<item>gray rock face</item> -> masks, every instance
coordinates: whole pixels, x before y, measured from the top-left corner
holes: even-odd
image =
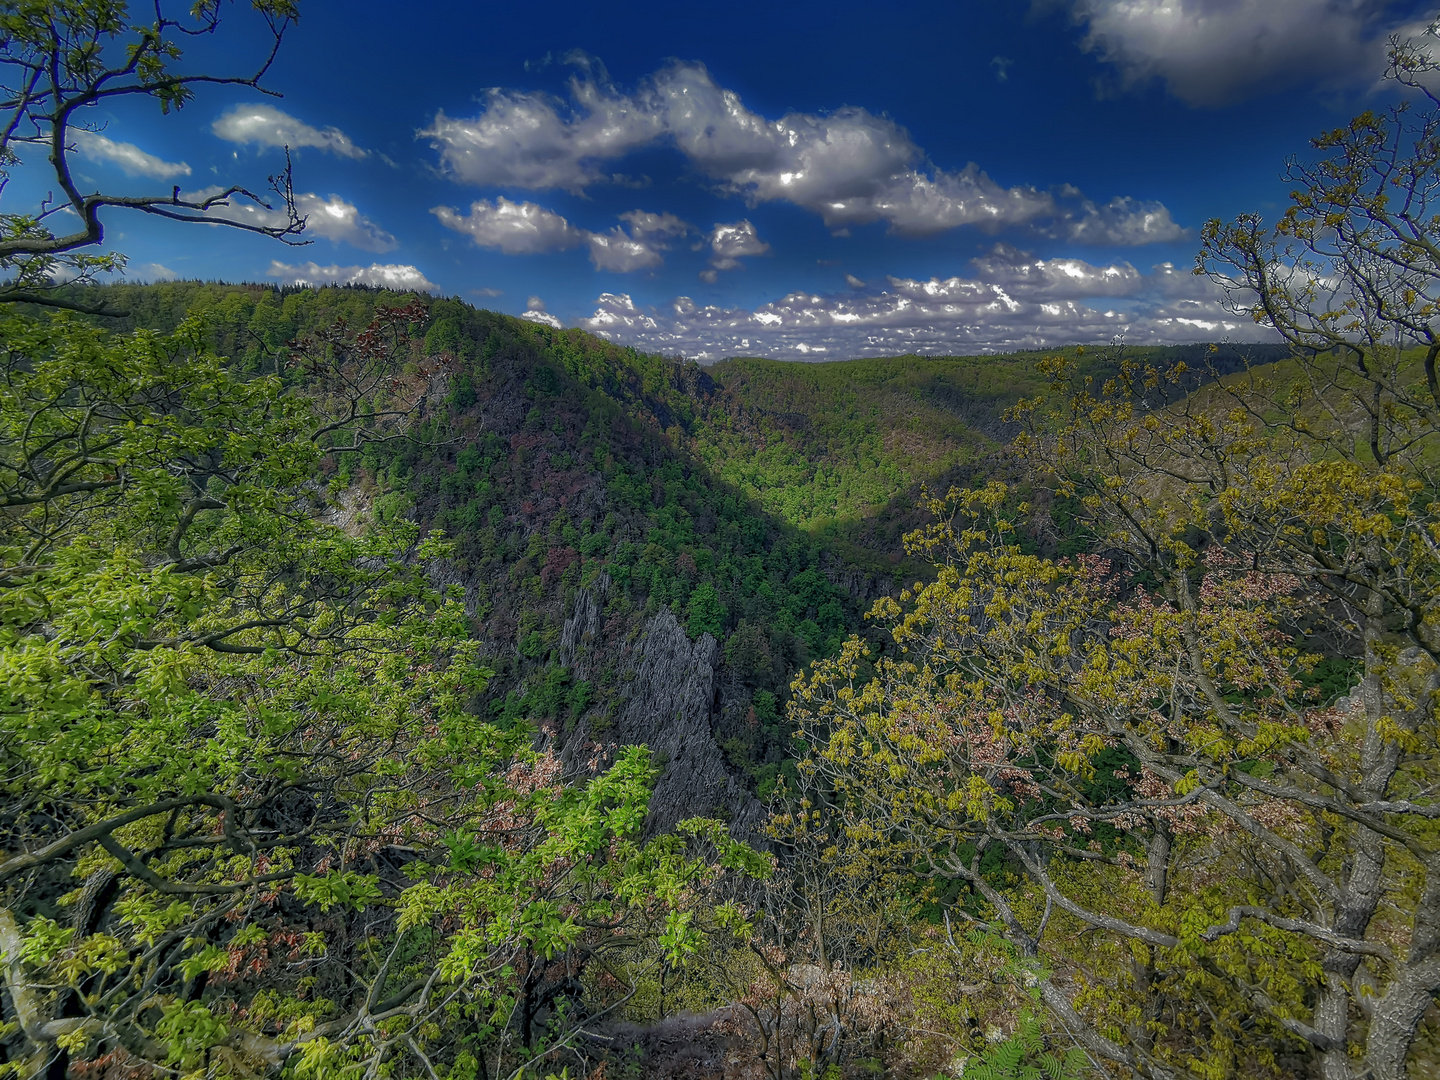
[[[576,678],[587,679],[592,675],[593,662],[601,642],[602,618],[602,605],[611,583],[608,573],[603,573],[594,584],[594,592],[589,588],[580,589],[577,593],[574,610],[563,626],[561,640],[555,658],[561,665],[571,668]]]
[[[453,586],[459,586],[466,614],[471,617],[475,616],[481,589],[474,576],[452,558],[435,559],[426,570],[427,579],[433,587],[442,592],[446,592]]]
[[[666,831],[678,821],[697,816],[716,816],[729,821],[736,836],[753,836],[764,814],[759,803],[729,769],[711,728],[716,702],[720,647],[709,633],[692,643],[672,611],[665,609],[648,620],[617,668],[621,701],[608,727],[593,732],[591,717],[581,722],[561,752],[561,758],[571,769],[584,769],[591,757],[609,761],[615,748],[638,744],[648,746],[662,770],[654,792],[645,830],[649,834]],[[599,615],[588,592],[577,597],[576,612],[566,624],[567,636],[581,642],[588,627],[595,626],[598,633]]]
[[[867,606],[879,597],[896,595],[892,580],[856,570],[846,570],[829,574],[833,583],[847,592],[852,600],[863,606]]]

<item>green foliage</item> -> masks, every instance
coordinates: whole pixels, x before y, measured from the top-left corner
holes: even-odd
[[[228,1026],[200,1002],[176,1002],[166,1007],[156,1029],[156,1035],[164,1042],[167,1052],[164,1064],[177,1065],[188,1070],[193,1070],[203,1065],[208,1050],[222,1042],[229,1034]]]
[[[1090,1072],[1090,1062],[1083,1050],[1072,1048],[1060,1056],[1048,1050],[1038,1021],[1033,1014],[1025,1013],[1019,1019],[1015,1032],[985,1051],[978,1060],[965,1066],[964,1075],[968,1080],[1080,1080]]]
[[[623,670],[585,638],[561,657],[561,628],[587,589],[609,643],[622,644],[661,606],[673,607],[691,635],[714,634],[732,673],[722,745],[764,797],[813,783],[787,755],[799,718],[785,716],[789,674],[812,657],[857,696],[904,644],[916,666],[901,705],[880,717],[914,724],[897,746],[853,744],[855,755],[894,750],[865,793],[894,793],[895,771],[954,744],[935,716],[985,729],[989,713],[959,713],[944,661],[920,632],[866,655],[840,652],[856,610],[834,581],[851,572],[830,532],[807,535],[771,515],[698,459],[729,388],[708,388],[699,369],[438,300],[423,342],[409,330],[394,342],[394,371],[453,354],[408,437],[333,454],[335,439],[306,440],[328,408],[323,369],[278,363],[273,347],[340,312],[364,326],[385,296],[358,290],[283,291],[184,285],[124,292],[142,320],[171,325],[190,307],[210,313],[176,337],[96,338],[101,352],[151,342],[156,387],[173,362],[255,407],[228,415],[202,397],[184,409],[217,416],[209,443],[183,415],[175,429],[236,476],[252,466],[224,448],[295,409],[287,436],[268,436],[244,484],[176,473],[164,444],[126,459],[138,480],[110,499],[98,490],[71,493],[94,559],[60,592],[72,537],[56,535],[45,585],[63,610],[93,596],[98,606],[66,629],[103,651],[73,685],[74,716],[101,715],[108,727],[42,773],[47,793],[75,785],[76,824],[174,794],[320,791],[325,812],[314,826],[272,825],[282,801],[245,806],[232,842],[230,808],[203,803],[121,825],[113,836],[169,882],[231,890],[258,913],[229,922],[218,900],[158,892],[97,842],[63,854],[74,888],[102,871],[121,874],[120,896],[103,902],[122,927],[84,935],[19,905],[32,976],[74,989],[172,938],[186,942],[162,971],[162,996],[192,996],[229,1030],[192,1039],[222,1059],[250,1036],[289,1046],[296,1074],[363,1073],[383,1056],[394,1076],[517,1068],[572,1031],[574,987],[556,973],[578,971],[596,1006],[632,998],[646,1009],[718,1005],[717,986],[779,988],[854,1032],[852,1070],[905,1027],[955,1033],[983,1009],[938,982],[969,983],[962,966],[951,972],[937,928],[912,921],[922,901],[994,922],[993,887],[1023,926],[1095,945],[1060,953],[1075,985],[1078,1005],[1109,1033],[1136,1025],[1133,957],[1023,895],[1024,863],[1001,842],[964,840],[950,852],[978,880],[960,883],[904,830],[978,807],[1001,829],[1012,811],[1018,852],[1075,842],[1102,867],[1058,882],[1078,902],[1149,912],[1124,860],[1142,859],[1146,826],[1096,820],[1082,838],[1066,817],[1054,828],[1008,789],[1015,773],[960,784],[933,759],[921,760],[915,814],[844,834],[862,800],[836,786],[809,790],[817,823],[804,840],[833,866],[773,887],[777,904],[715,912],[696,897],[729,875],[749,882],[765,868],[723,855],[716,831],[641,840],[656,763],[636,749],[586,784],[564,785],[555,758],[532,751],[535,722],[568,728],[587,713],[596,735],[616,712]],[[1107,608],[1084,608],[1083,578],[1014,540],[1025,496],[1007,492],[987,519],[993,572],[1045,631],[1058,603],[1057,625],[1132,626]],[[1017,719],[1003,768],[1042,776],[1091,810],[1135,798],[1139,754],[1087,743],[1079,727],[1034,735]],[[1286,1008],[1303,1002],[1315,957],[1250,924],[1234,943],[1205,954],[1228,972],[1254,970]],[[802,967],[816,963],[813,910],[847,934],[843,1008],[781,965],[761,977],[771,945]],[[1240,1006],[1191,966],[1148,960],[1183,1004],[1205,994],[1225,1032],[1240,1028]],[[198,491],[226,505],[197,510],[181,535],[186,560],[241,548],[219,566],[160,575],[158,553]],[[371,996],[385,1001],[434,975],[438,982],[395,1005],[397,1020],[362,1037],[343,1026]],[[286,620],[213,639],[260,652],[215,653],[198,639],[263,604],[281,604]],[[1060,492],[1050,517],[1076,546],[1096,534],[1083,499]],[[1201,896],[1183,929],[1194,944],[1236,897],[1218,888]],[[869,978],[899,990],[904,1009],[869,1029]],[[523,422],[501,434],[478,419],[505,392],[521,398]],[[969,608],[990,604],[1005,645],[1035,634],[999,618],[1010,609],[975,586]],[[497,626],[494,678],[475,666],[471,630]],[[1046,1051],[1020,1023],[1021,1056],[996,1068],[1045,1068]],[[1350,688],[1355,671],[1317,664],[1312,681],[1323,694]],[[1250,780],[1275,776],[1266,749],[1250,747],[1234,768]],[[937,565],[934,590],[915,597],[942,612],[958,585]],[[1001,684],[1018,699],[1047,654],[1011,669]],[[464,584],[466,609],[431,588],[426,566]],[[19,368],[88,334],[73,322]],[[775,1005],[771,1020],[810,1039],[806,1018]],[[325,494],[364,508],[337,529]],[[1226,695],[1268,707],[1227,669]],[[844,733],[828,718],[805,729],[816,744]],[[155,506],[128,498],[150,466]],[[384,387],[361,403],[362,416],[392,404]],[[922,457],[910,477],[962,463]],[[210,342],[229,357],[185,368]],[[824,1059],[797,1042],[790,1069]],[[109,600],[105,590],[126,576],[143,586]],[[434,387],[417,373],[398,405]],[[268,828],[262,863],[243,845]],[[223,858],[190,858],[199,837]],[[46,740],[84,726],[50,721]],[[1022,1013],[986,1002],[1009,1025]]]
[[[489,681],[459,602],[431,588],[426,569],[452,549],[397,513],[348,531],[330,522],[318,477],[337,452],[365,455],[366,412],[337,397],[322,358],[346,366],[348,338],[340,332],[295,388],[273,375],[247,376],[203,348],[204,326],[113,336],[60,316],[43,323],[10,318],[0,336],[0,506],[0,796],[8,861],[0,865],[0,934],[10,991],[40,1018],[6,1035],[8,1055],[120,1051],[163,1068],[243,1060],[318,1076],[385,1063],[392,1075],[421,1075],[467,1051],[513,1070],[566,1036],[565,1020],[536,1021],[550,959],[581,966],[616,934],[660,941],[673,958],[695,952],[699,933],[683,915],[695,882],[745,860],[698,822],[687,841],[639,839],[655,771],[642,747],[629,749],[589,783],[560,784],[558,760],[532,750],[529,724],[487,724],[470,707]],[[537,686],[536,709],[585,708],[590,689],[555,666]],[[85,1002],[76,1024],[44,1025],[73,999]],[[402,328],[386,364],[412,347]],[[383,1001],[386,1023],[361,1023]],[[494,1018],[523,1016],[522,1030]]]
[[[406,364],[433,363],[442,344],[458,365],[446,373],[445,405],[416,427],[419,439],[372,445],[331,465],[335,490],[365,504],[365,517],[383,522],[412,521],[442,529],[456,544],[450,572],[484,584],[472,598],[482,630],[515,644],[518,660],[501,668],[490,689],[495,715],[508,718],[577,717],[615,690],[595,683],[582,707],[523,702],[559,660],[560,629],[579,590],[609,579],[605,616],[627,636],[647,611],[670,606],[693,636],[708,632],[725,643],[739,631],[741,675],[747,684],[785,697],[794,665],[834,650],[859,619],[855,605],[820,569],[833,561],[824,541],[801,535],[735,492],[681,446],[657,436],[652,425],[706,392],[698,369],[437,299],[423,345],[412,340],[405,350]],[[289,336],[314,336],[333,315],[364,323],[385,295],[356,289],[275,291],[178,283],[162,287],[102,289],[133,309],[132,323],[165,326],[190,307],[208,312],[207,338],[243,368],[264,371],[275,366],[249,326],[262,313],[278,342]],[[477,422],[478,411],[504,392],[524,396],[531,413],[518,432],[502,434]],[[778,770],[787,746],[772,728],[743,732],[748,767]],[[577,489],[594,493],[575,503]],[[509,611],[503,624],[486,620]]]
[[[350,871],[332,870],[323,875],[296,874],[293,880],[295,894],[301,901],[318,906],[323,913],[336,906],[348,906],[359,912],[382,898],[377,875],[365,875]]]
[[[722,636],[725,616],[718,594],[713,584],[706,582],[691,593],[688,604],[687,632],[693,639],[707,633],[717,637]]]
[[[752,497],[769,512],[807,530],[829,521],[867,517],[915,484],[977,459],[998,445],[984,429],[994,429],[1000,412],[1020,396],[1029,377],[1025,365],[995,358],[896,358],[812,364],[743,359],[725,361],[710,370],[723,390],[701,413],[693,434],[698,455],[725,480]]]
[[[1121,356],[1116,378],[1099,387],[1067,357],[1045,360],[1066,404],[1053,410],[1033,401],[1015,414],[1030,426],[1016,448],[1047,486],[1083,511],[1086,527],[1113,557],[1046,558],[1020,542],[1009,489],[997,482],[930,501],[933,523],[907,537],[911,552],[932,558],[935,577],[872,609],[900,650],[877,658],[855,637],[800,684],[791,715],[818,749],[801,768],[818,776],[825,807],[849,836],[923,875],[952,880],[945,904],[1004,936],[1019,954],[1044,953],[1070,976],[1068,991],[1046,973],[1033,976],[1070,1025],[1083,1022],[1111,1060],[1166,1062],[1202,1076],[1289,1074],[1282,1055],[1372,1062],[1372,1071],[1400,1076],[1396,1046],[1359,1021],[1358,994],[1380,1011],[1396,969],[1371,962],[1380,924],[1413,942],[1431,894],[1404,883],[1436,869],[1431,808],[1390,801],[1385,819],[1366,818],[1362,792],[1427,792],[1437,769],[1437,641],[1431,613],[1440,590],[1431,471],[1436,445],[1435,387],[1397,350],[1300,353],[1293,362],[1306,376],[1282,387],[1257,370],[1180,400],[1165,400],[1170,374]],[[1380,916],[1378,884],[1361,899],[1350,873],[1373,850],[1373,872],[1413,898],[1404,914]],[[1386,423],[1364,444],[1346,421],[1365,399],[1384,399]],[[1338,960],[1335,897],[1345,895],[1364,910]],[[991,1062],[1003,1075],[1023,1067],[1025,1038]],[[1338,964],[1375,982],[1365,990],[1327,976]],[[1276,875],[1295,874],[1296,894],[1268,891]],[[1303,640],[1325,642],[1341,656],[1306,655]]]

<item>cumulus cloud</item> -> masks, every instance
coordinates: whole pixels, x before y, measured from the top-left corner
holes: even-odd
[[[972,260],[973,279],[950,278],[943,281],[933,279],[923,285],[904,279],[890,278],[891,285],[914,296],[919,290],[932,297],[943,297],[950,290],[974,287],[987,287],[993,290],[1007,290],[1034,298],[1065,299],[1133,296],[1145,286],[1144,277],[1127,261],[1098,266],[1076,258],[1037,258],[1007,245],[997,245],[991,252]]]
[[[830,358],[907,353],[949,355],[1007,351],[1083,342],[1107,342],[1119,336],[1134,344],[1169,343],[1209,340],[1269,340],[1266,330],[1229,312],[1214,285],[1162,263],[1143,273],[1127,262],[1099,265],[1076,259],[1041,259],[1001,245],[972,262],[970,275],[927,279],[892,278],[829,295],[796,292],[752,309],[702,306],[683,296],[660,308],[642,308],[628,294],[602,293],[593,314],[579,324],[597,334],[653,351],[687,354],[706,361],[741,354],[802,358]]]
[[[501,196],[494,201],[476,200],[464,214],[450,207],[435,207],[431,211],[445,227],[469,236],[478,246],[508,254],[538,254],[560,251],[586,245],[596,269],[624,273],[660,266],[671,239],[689,232],[691,227],[674,215],[635,210],[618,215],[623,223],[602,234],[575,227],[564,216],[532,202],[515,203]]]
[[[1110,246],[1136,246],[1156,242],[1166,242],[1185,238],[1189,233],[1172,220],[1169,209],[1159,202],[1138,200],[1128,197],[1118,197],[1102,207],[1080,197],[1077,190],[1074,194],[1079,200],[1078,210],[1065,215],[1063,232],[1067,238],[1080,243]]]
[[[748,219],[728,224],[717,223],[706,238],[711,248],[710,268],[699,275],[703,280],[712,283],[717,280],[718,272],[736,269],[742,265],[739,258],[769,253],[770,245],[759,238],[754,226]]]
[[[669,241],[690,231],[690,226],[673,214],[632,210],[618,216],[626,226],[616,226],[604,233],[584,232],[584,238],[589,247],[591,260],[598,269],[622,273],[658,267],[663,263],[663,252],[669,249]]]
[[[76,150],[86,159],[111,163],[117,166],[128,175],[146,177],[159,180],[166,180],[191,174],[191,167],[185,162],[170,162],[149,153],[130,143],[115,141],[99,133],[79,128],[71,128],[70,133],[74,141]]]
[[[774,120],[748,109],[735,92],[717,84],[703,64],[674,62],[642,81],[633,94],[617,90],[588,62],[570,81],[568,98],[501,89],[488,92],[479,115],[461,120],[442,113],[421,133],[439,153],[441,169],[454,180],[469,184],[583,192],[590,185],[620,179],[607,166],[634,150],[657,144],[671,145],[722,191],[754,204],[782,200],[816,213],[837,233],[856,225],[884,221],[897,234],[926,235],[968,224],[992,230],[1064,217],[1071,212],[1050,193],[1027,186],[1004,187],[973,163],[952,171],[932,165],[902,126],[862,108],[842,107],[822,115],[794,111]],[[1108,233],[1114,243],[1148,242],[1159,237],[1131,229]]]
[[[628,225],[632,236],[655,241],[665,241],[683,236],[691,231],[691,226],[675,215],[668,213],[655,213],[636,209],[618,215],[619,219]]]
[[[313,193],[295,195],[296,210],[306,221],[304,237],[318,236],[336,242],[342,242],[365,251],[382,252],[393,250],[397,245],[395,237],[361,214],[356,206],[333,194],[325,198]],[[236,221],[259,227],[284,227],[288,222],[287,212],[281,207],[269,207],[238,197],[231,197],[225,206],[216,206],[209,213],[214,219]],[[182,197],[195,201],[202,201],[220,194],[224,189],[216,185],[192,192],[183,193]]]
[[[501,196],[492,203],[483,199],[473,202],[465,215],[445,206],[432,208],[432,212],[446,228],[469,235],[476,245],[508,254],[535,254],[563,250],[577,246],[584,241],[584,232],[574,227],[561,215],[531,202],[515,203]]]
[[[718,269],[732,269],[739,265],[738,257],[765,254],[770,250],[769,244],[760,239],[752,223],[746,219],[732,224],[716,224],[708,237],[713,253],[712,264]]]
[[[592,233],[587,236],[592,261],[597,269],[620,273],[624,273],[653,268],[662,264],[663,257],[657,248],[627,235],[618,225],[607,234]]]
[[[612,336],[611,330],[656,331],[660,325],[655,318],[639,309],[628,294],[607,293],[601,294],[597,301],[598,307],[593,316],[581,323],[588,329],[608,337]],[[672,302],[672,308],[676,316],[691,315],[697,310],[688,297],[681,297]]]
[[[1385,69],[1385,44],[1391,33],[1417,37],[1427,24],[1395,17],[1387,0],[1070,0],[1073,18],[1085,27],[1081,47],[1113,65],[1126,86],[1160,78],[1174,95],[1194,106],[1216,106],[1300,82],[1351,82],[1372,79]]]
[[[439,287],[428,280],[416,266],[403,264],[372,264],[368,266],[343,266],[339,265],[321,266],[312,261],[296,265],[272,261],[266,276],[279,279],[289,284],[317,286],[328,284],[359,284],[382,287],[399,291],[440,292]]]
[[[255,144],[272,147],[314,147],[346,158],[357,159],[366,157],[369,152],[359,147],[343,132],[335,127],[316,128],[268,104],[236,105],[216,119],[212,125],[212,132],[222,139],[241,144]]]
[[[659,118],[648,111],[650,104],[603,91],[594,82],[577,78],[572,81],[573,106],[549,95],[492,89],[486,93],[484,111],[473,119],[456,119],[439,111],[431,125],[418,133],[440,151],[442,169],[458,181],[483,186],[517,187],[531,190],[562,189],[578,194],[588,186],[606,179],[602,161],[621,156],[653,140],[664,130]]]
[[[319,236],[335,241],[344,242],[361,249],[378,252],[393,250],[398,244],[393,236],[359,213],[356,207],[333,193],[326,200],[315,194],[305,194],[296,197],[297,210],[306,218],[306,234]]]
[[[552,327],[556,329],[562,329],[563,325],[559,319],[545,310],[545,302],[538,296],[532,295],[527,302],[527,310],[521,314],[520,318]]]

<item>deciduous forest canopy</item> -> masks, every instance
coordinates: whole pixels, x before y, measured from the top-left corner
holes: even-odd
[[[298,11],[278,1],[235,10],[207,0],[176,16],[106,0],[0,3],[6,122],[0,168],[33,169],[45,151],[64,199],[37,215],[0,213],[0,862],[0,1074],[22,1078],[519,1079],[523,1076],[875,1077],[1420,1078],[1440,1067],[1440,359],[1437,66],[1421,43],[1396,41],[1388,74],[1409,96],[1316,139],[1283,215],[1206,224],[1194,271],[1281,342],[1272,348],[1070,349],[1007,357],[896,357],[815,366],[736,357],[710,368],[426,294],[213,283],[101,284],[124,258],[103,243],[112,215],[157,214],[193,221],[262,197],[238,186],[202,200],[86,193],[69,168],[75,111],[106,94],[182,108],[196,84],[260,87],[271,61],[238,75],[177,75],[187,43],[251,17],[277,49]],[[273,240],[305,239],[288,171],[272,179]]]

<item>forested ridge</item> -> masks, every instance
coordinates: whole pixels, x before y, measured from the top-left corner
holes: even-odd
[[[586,714],[603,731],[614,706],[614,672],[594,682],[572,678],[573,648],[560,664],[565,627],[581,590],[592,592],[603,574],[605,638],[622,641],[659,610],[670,609],[692,639],[709,633],[721,646],[717,735],[734,765],[768,798],[781,767],[794,768],[782,718],[791,675],[813,657],[835,653],[873,596],[897,589],[898,569],[889,551],[855,564],[820,538],[760,506],[752,493],[723,480],[699,458],[707,442],[703,418],[717,410],[722,388],[694,362],[635,353],[578,331],[564,332],[446,300],[426,301],[425,324],[407,345],[403,361],[413,367],[445,357],[446,374],[429,387],[408,440],[371,446],[351,459],[326,463],[328,484],[341,504],[367,520],[407,519],[444,531],[456,546],[444,572],[459,585],[488,661],[496,670],[490,705],[506,717],[573,726]],[[272,369],[287,343],[346,319],[352,326],[412,299],[364,289],[290,290],[178,283],[101,289],[138,329],[170,329],[190,313],[204,316],[210,342],[244,371]]]
[[[1313,162],[1291,162],[1288,214],[1205,224],[1195,268],[1229,305],[1274,333],[1276,347],[1076,348],[1009,357],[905,357],[805,365],[738,357],[710,368],[430,295],[213,283],[101,284],[124,260],[104,247],[99,215],[123,211],[205,223],[244,188],[204,197],[83,195],[69,170],[71,116],[103,91],[180,107],[204,75],[176,75],[185,41],[242,14],[275,49],[298,12],[290,0],[260,0],[241,13],[210,2],[136,26],[123,2],[0,4],[6,107],[0,181],[42,145],[79,232],[58,232],[58,211],[0,216],[0,1077],[54,1080],[345,1080],[1051,1078],[1410,1080],[1440,1067],[1440,352],[1436,218],[1426,211],[1440,163],[1440,110],[1430,53],[1394,42],[1390,73],[1412,100],[1316,138]],[[272,178],[274,224],[228,223],[284,242],[304,231],[287,171]],[[265,57],[225,85],[261,86]]]

